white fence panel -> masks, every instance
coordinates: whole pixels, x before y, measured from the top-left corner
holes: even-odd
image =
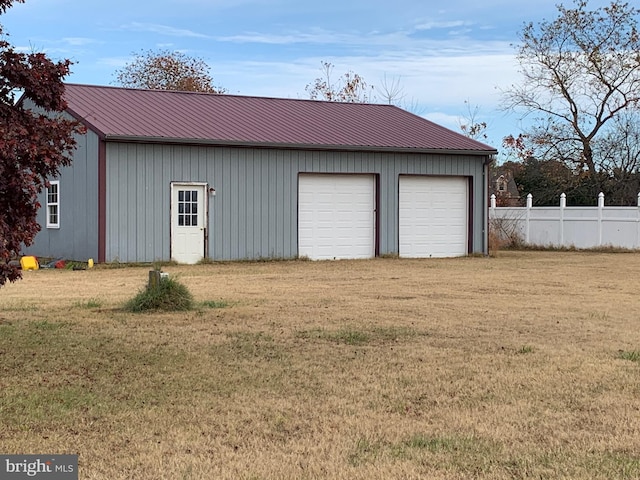
[[[640,193],[638,197],[638,207],[604,207],[604,194],[600,193],[597,207],[567,207],[564,193],[560,199],[560,207],[532,207],[532,197],[528,194],[526,207],[496,207],[496,197],[492,194],[490,212],[491,228],[499,230],[498,235],[508,236],[515,233],[529,245],[577,247],[575,248],[591,248],[605,246],[633,249],[640,249]]]

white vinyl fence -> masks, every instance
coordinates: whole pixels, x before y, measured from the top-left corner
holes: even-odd
[[[527,195],[527,207],[497,207],[495,194],[491,196],[490,215],[490,229],[494,229],[494,234],[504,237],[517,236],[527,244],[531,245],[559,247],[591,248],[605,246],[633,249],[640,249],[640,193],[637,207],[604,206],[604,193],[599,193],[597,207],[566,207],[566,194],[561,194],[559,207],[532,207],[532,194]]]

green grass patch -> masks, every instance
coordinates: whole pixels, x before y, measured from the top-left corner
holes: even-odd
[[[103,303],[100,299],[94,298],[92,298],[85,301],[78,301],[73,304],[74,307],[79,308],[86,309],[90,309],[101,308],[103,304]]]
[[[333,339],[338,343],[343,343],[349,345],[360,345],[368,343],[371,337],[366,333],[358,330],[352,329],[343,329],[333,334]]]
[[[38,320],[40,321],[36,321],[32,322],[32,326],[37,330],[46,331],[52,331],[57,330],[61,328],[62,324],[54,322],[50,322],[47,320]]]
[[[589,452],[585,460],[585,470],[602,472],[610,478],[631,479],[636,479],[640,478],[640,459],[631,452]]]
[[[517,348],[516,353],[521,355],[526,354],[532,353],[535,351],[534,350],[533,346],[529,345],[522,345],[518,350]]]
[[[124,411],[131,412],[187,395],[197,381],[184,370],[192,361],[187,354],[169,347],[154,345],[130,345],[115,337],[94,331],[79,332],[73,323],[40,320],[36,321],[17,321],[9,326],[0,324],[0,353],[3,385],[0,389],[0,418],[4,427],[20,430],[57,429],[64,425],[74,426],[79,420],[92,421],[105,415],[118,414]]]
[[[6,394],[0,399],[3,415],[12,419],[16,424],[23,423],[27,425],[33,422],[53,422],[62,421],[78,412],[92,410],[95,414],[99,409],[101,402],[97,395],[85,388],[74,386],[63,386],[51,388],[36,388],[27,393]]]
[[[491,456],[500,447],[480,438],[473,436],[440,436],[418,433],[398,442],[391,442],[380,439],[374,439],[367,437],[360,437],[348,457],[349,464],[356,466],[368,463],[384,462],[388,458],[404,461],[427,461],[434,464],[448,465],[460,472],[468,471],[469,467],[485,456]]]
[[[376,327],[371,330],[371,337],[377,341],[388,342],[396,342],[402,339],[426,335],[419,332],[414,329],[406,327]]]
[[[624,351],[621,350],[618,355],[619,358],[625,360],[636,362],[640,363],[640,350]]]
[[[411,328],[401,327],[376,327],[368,329],[356,329],[349,327],[333,331],[321,328],[308,330],[298,331],[295,336],[301,339],[318,340],[322,340],[349,345],[363,345],[373,343],[384,343],[397,342],[404,338],[414,337],[420,334]]]
[[[221,300],[208,300],[201,302],[200,305],[205,308],[216,309],[225,308],[230,305],[227,301]]]
[[[356,345],[362,345],[368,343],[370,339],[370,335],[363,331],[350,328],[341,329],[336,331],[332,331],[320,328],[296,332],[296,337],[302,339],[314,340],[314,339],[334,342],[339,344]]]
[[[28,303],[21,302],[3,307],[3,311],[8,312],[32,312],[37,311],[41,308],[37,304],[33,303]]]
[[[229,357],[236,361],[244,362],[248,361],[252,362],[258,359],[267,360],[281,360],[285,357],[285,352],[283,347],[275,342],[273,336],[260,332],[234,332],[227,334],[229,340],[223,344],[215,347],[214,352],[218,358],[223,359],[226,357],[229,362]]]
[[[373,462],[383,454],[386,446],[385,442],[378,440],[374,440],[367,437],[360,437],[357,441],[354,449],[350,454],[348,458],[350,464],[357,467],[363,464]]]
[[[465,438],[437,437],[421,434],[417,434],[404,441],[401,445],[406,448],[422,450],[427,450],[431,452],[449,452],[470,450],[474,443],[473,439]]]
[[[142,290],[133,298],[125,304],[124,309],[129,312],[136,313],[148,311],[185,311],[193,309],[194,305],[194,301],[193,296],[187,287],[174,278],[164,278],[155,286],[148,286]]]

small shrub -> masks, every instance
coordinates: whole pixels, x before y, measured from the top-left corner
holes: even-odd
[[[492,253],[504,248],[506,242],[500,237],[499,232],[491,225],[492,219],[489,226],[489,235],[488,242],[489,252]]]
[[[492,218],[489,222],[489,250],[493,252],[503,249],[521,249],[526,245],[522,234],[518,228],[518,218]]]
[[[158,310],[165,311],[184,311],[192,309],[194,305],[194,300],[192,295],[185,285],[172,278],[163,278],[157,286],[148,286],[142,290],[133,298],[126,303],[124,309],[130,312],[138,312]]]

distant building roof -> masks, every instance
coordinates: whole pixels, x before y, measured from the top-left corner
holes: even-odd
[[[228,145],[252,145],[278,147],[332,148],[425,151],[459,151],[465,153],[488,155],[496,153],[496,149],[392,105],[330,102],[298,99],[288,99],[156,90],[144,90],[101,86],[66,84],[65,93],[69,113],[82,121],[103,138],[114,140],[219,144]]]

